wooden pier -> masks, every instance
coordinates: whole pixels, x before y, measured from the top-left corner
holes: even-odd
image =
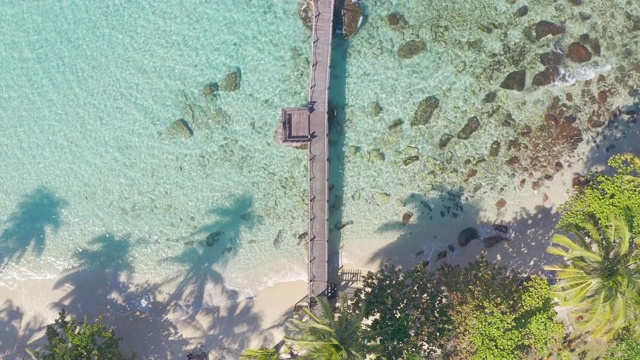
[[[331,48],[333,33],[333,19],[335,0],[311,0],[313,5],[313,21],[311,45],[310,77],[307,108],[282,109],[282,143],[287,144],[308,141],[308,194],[309,198],[308,211],[309,215],[308,230],[309,247],[308,262],[308,306],[313,307],[314,301],[317,297],[331,298],[336,294],[338,278],[331,281],[329,271],[329,232],[328,179],[329,175],[328,122],[328,114],[329,110],[328,97],[330,78]]]

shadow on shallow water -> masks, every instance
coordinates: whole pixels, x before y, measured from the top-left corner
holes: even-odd
[[[347,56],[349,42],[341,35],[334,33],[331,61],[331,74],[329,94],[329,193],[329,278],[331,283],[338,283],[340,262],[341,236],[340,230],[348,224],[343,223],[344,183],[344,175],[345,155],[344,151],[345,137],[346,109],[347,105],[346,96]]]
[[[9,217],[7,226],[0,236],[0,264],[4,266],[11,261],[20,261],[30,249],[39,257],[43,254],[46,243],[47,231],[57,232],[61,226],[61,211],[69,205],[67,201],[59,197],[52,191],[44,187],[38,187],[30,193],[23,196],[16,209]]]

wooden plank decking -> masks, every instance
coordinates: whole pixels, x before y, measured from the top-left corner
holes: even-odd
[[[308,149],[309,163],[308,171],[309,187],[309,304],[316,297],[330,297],[335,289],[329,282],[328,246],[329,234],[328,219],[329,215],[328,196],[329,155],[328,146],[328,96],[330,80],[330,67],[333,24],[334,0],[313,0],[313,8],[314,16],[312,33],[311,60],[311,68],[309,88],[309,130],[311,138]]]
[[[315,297],[331,297],[335,294],[339,279],[330,279],[329,268],[329,231],[328,220],[329,216],[328,195],[329,162],[328,137],[328,114],[329,110],[328,97],[330,78],[331,49],[333,33],[333,19],[335,0],[311,0],[313,7],[313,18],[310,77],[307,108],[286,108],[282,110],[282,125],[275,134],[276,141],[288,146],[308,142],[308,214],[309,218],[308,225],[309,246],[308,263],[308,280],[309,284],[307,300],[307,306],[313,308]]]

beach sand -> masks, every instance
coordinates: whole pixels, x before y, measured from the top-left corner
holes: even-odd
[[[306,175],[304,155],[272,145],[271,134],[278,119],[263,116],[306,99],[308,38],[291,7],[277,5],[265,23],[246,21],[255,13],[227,0],[233,16],[214,7],[194,12],[160,5],[152,18],[144,8],[123,13],[121,20],[135,30],[135,37],[96,39],[97,25],[127,33],[127,27],[106,25],[112,14],[108,8],[95,10],[96,17],[81,15],[80,29],[68,27],[69,38],[80,37],[88,47],[68,48],[65,36],[48,39],[38,23],[24,31],[29,19],[49,19],[48,26],[58,31],[60,15],[44,10],[40,18],[27,11],[12,12],[13,30],[6,43],[16,48],[11,59],[3,86],[11,90],[5,110],[7,142],[2,147],[7,156],[3,212],[12,220],[15,205],[44,183],[52,189],[44,199],[57,200],[57,191],[64,195],[45,220],[58,215],[67,204],[72,204],[59,237],[72,242],[57,241],[50,233],[33,236],[34,246],[47,235],[47,251],[37,256],[25,250],[7,259],[0,288],[0,358],[13,359],[26,355],[25,348],[43,345],[44,327],[54,321],[60,308],[92,320],[102,314],[122,339],[125,353],[136,351],[141,359],[180,359],[189,351],[210,353],[210,358],[236,359],[243,349],[278,344],[294,305],[307,294],[307,282],[278,280],[303,278],[305,251],[297,240],[306,227]],[[385,28],[384,15],[396,9],[371,7],[377,16],[350,42],[347,119],[343,138],[335,147],[343,150],[345,178],[337,180],[335,204],[346,200],[338,221],[355,221],[341,230],[341,264],[346,269],[375,270],[382,261],[409,267],[428,260],[431,270],[443,263],[466,264],[486,250],[489,259],[528,273],[542,272],[542,266],[558,260],[545,252],[558,220],[558,206],[570,197],[574,174],[603,169],[613,153],[639,152],[637,125],[620,120],[587,132],[590,107],[602,108],[603,113],[634,102],[628,94],[638,72],[629,58],[617,59],[619,43],[635,41],[624,22],[624,14],[607,5],[602,14],[593,9],[595,20],[605,19],[612,27],[589,29],[570,5],[532,7],[529,28],[538,19],[564,19],[566,15],[545,13],[559,7],[571,15],[566,45],[588,30],[595,37],[616,39],[615,44],[602,43],[606,55],[584,66],[567,66],[569,80],[519,93],[499,89],[495,104],[482,102],[509,72],[509,66],[487,71],[493,62],[486,52],[502,45],[498,34],[508,35],[514,52],[526,24],[480,36],[487,51],[474,51],[477,17],[488,13],[511,19],[512,10],[502,1],[500,13],[486,3],[461,2],[420,12],[403,9],[413,24],[424,23],[411,31],[429,40],[428,56],[401,63],[395,52],[406,36]],[[553,96],[571,92],[575,98],[567,107],[576,112],[585,139],[578,150],[561,158],[564,167],[535,190],[530,186],[544,170],[529,178],[525,171],[512,171],[504,166],[506,150],[462,187],[485,186],[477,195],[465,193],[464,210],[444,213],[446,207],[461,200],[446,198],[448,192],[460,188],[467,161],[487,157],[490,143],[499,138],[503,146],[525,126],[541,123]],[[155,136],[184,112],[182,108],[210,100],[199,97],[203,82],[222,78],[228,66],[244,65],[242,91],[225,95],[209,110],[223,121],[234,120],[224,132],[203,125],[189,144]],[[232,228],[233,240],[246,234],[246,242],[224,273],[202,243],[189,245],[182,235],[196,232],[198,241],[220,227]],[[423,130],[408,126],[389,131],[392,120],[411,117],[419,100],[433,93],[443,97],[439,118]],[[487,250],[479,239],[461,248],[456,239],[462,228],[475,226],[484,237],[495,235],[492,224],[508,226],[508,239]],[[470,116],[482,115],[483,124],[473,142],[454,139],[445,151],[439,147],[439,136],[457,132]],[[88,56],[119,75],[89,76],[69,65]],[[530,76],[539,69],[538,54],[553,49],[552,38],[533,44],[525,66]],[[242,24],[246,33],[271,34],[269,43],[260,36],[238,45],[233,25]],[[34,46],[46,60],[17,68]],[[402,166],[407,151],[420,151],[422,166]],[[593,105],[590,97],[606,88],[611,90],[605,105]],[[385,109],[382,117],[369,118],[367,107],[374,102]],[[420,196],[446,196],[432,199],[435,211],[421,209]],[[369,155],[385,150],[388,160],[372,162]],[[508,112],[518,124],[504,127],[501,118]],[[64,15],[84,14],[49,3]],[[124,78],[144,74],[132,88]],[[407,210],[414,214],[406,226],[400,221]],[[439,21],[456,20],[458,25],[448,29]],[[388,203],[381,205],[375,197],[386,193]],[[495,208],[501,198],[508,199],[504,209]],[[157,188],[170,193],[155,200]],[[295,77],[290,74],[292,62],[299,70]],[[137,53],[145,61],[128,61]],[[292,33],[299,44],[290,49]],[[471,5],[463,14],[456,6]],[[286,197],[273,188],[291,191]],[[163,26],[165,18],[177,28]],[[127,100],[112,106],[117,97]],[[54,126],[44,132],[41,124]],[[24,221],[11,228],[23,229]],[[149,50],[137,50],[147,42]],[[177,277],[164,281],[166,273]]]
[[[124,300],[118,298],[118,288],[109,288],[108,274],[98,274],[87,271],[80,274],[86,281],[74,280],[73,284],[83,284],[79,290],[59,279],[27,280],[16,283],[14,288],[0,287],[0,295],[4,301],[0,322],[4,330],[0,335],[0,355],[4,358],[15,358],[24,354],[24,347],[42,344],[44,327],[55,319],[58,310],[62,307],[75,314],[86,314],[91,320],[101,314],[106,314],[105,322],[115,327],[117,335],[123,338],[122,346],[125,352],[136,351],[140,359],[156,359],[179,358],[191,349],[196,353],[204,351],[210,354],[210,358],[237,358],[243,349],[262,346],[273,346],[282,339],[286,322],[292,315],[293,306],[306,295],[307,286],[305,281],[280,282],[264,288],[252,298],[236,299],[237,293],[230,289],[220,289],[219,295],[230,300],[222,306],[204,307],[194,315],[190,312],[172,305],[170,296],[179,284],[169,282],[155,289],[154,298],[142,298],[137,309],[116,306]],[[342,252],[344,269],[374,270],[384,261],[408,267],[428,259],[431,269],[442,263],[464,264],[477,258],[482,251],[486,251],[489,259],[528,273],[542,272],[542,266],[557,261],[545,252],[558,219],[558,205],[567,200],[572,190],[571,183],[575,173],[583,173],[589,170],[604,170],[609,153],[594,153],[586,144],[578,150],[575,162],[568,165],[536,191],[524,187],[518,204],[508,204],[502,210],[486,207],[473,214],[469,210],[454,220],[443,217],[441,221],[431,221],[428,229],[412,230],[420,220],[418,215],[398,232],[396,242],[372,241],[370,247],[344,245]],[[483,237],[492,236],[494,222],[508,226],[508,239],[487,250],[479,239],[464,247],[457,245],[457,232],[468,226],[477,227]],[[619,152],[638,151],[637,139],[638,133],[633,124],[625,124],[627,136],[617,140],[616,148]],[[130,279],[140,290],[147,286],[142,279]],[[436,262],[436,253],[446,251],[447,257]],[[454,245],[454,250],[447,249],[447,245]]]

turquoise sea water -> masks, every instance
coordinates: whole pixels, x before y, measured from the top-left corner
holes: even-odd
[[[227,286],[245,297],[273,282],[306,278],[306,249],[297,236],[306,231],[306,152],[275,145],[273,138],[281,107],[300,106],[306,102],[310,37],[296,14],[296,0],[125,1],[45,1],[8,1],[0,5],[0,125],[2,161],[0,198],[1,282],[12,287],[22,278],[55,277],[83,267],[113,267],[113,263],[127,263],[127,271],[154,283],[191,275],[195,285],[210,275],[205,287]],[[405,211],[420,213],[418,229],[428,229],[432,220],[445,219],[455,226],[456,217],[498,217],[493,204],[502,197],[515,206],[534,190],[519,191],[518,182],[530,172],[542,177],[545,171],[510,171],[503,162],[518,152],[504,152],[495,160],[488,155],[492,142],[499,140],[504,146],[527,124],[540,124],[553,96],[573,92],[577,126],[588,132],[587,116],[595,105],[580,95],[583,88],[595,93],[624,72],[630,85],[640,76],[627,68],[639,54],[630,29],[634,25],[619,8],[640,16],[639,5],[621,1],[575,7],[565,1],[530,1],[528,15],[520,19],[512,16],[524,1],[451,1],[391,0],[365,2],[368,16],[362,29],[347,45],[339,42],[334,50],[346,71],[345,89],[332,97],[347,119],[334,127],[332,156],[339,165],[331,178],[336,187],[332,204],[342,212],[332,218],[331,226],[352,221],[341,233],[343,263],[368,261],[363,254],[381,247],[404,234],[398,224]],[[542,89],[530,86],[534,74],[543,69],[537,55],[557,47],[565,47],[585,32],[600,39],[603,54],[584,64],[563,64],[564,80]],[[566,23],[565,36],[529,42],[525,29],[544,19]],[[427,127],[413,127],[409,124],[418,103],[430,94],[440,98],[440,108]],[[203,86],[222,79],[234,67],[241,68],[240,90],[205,97]],[[471,116],[478,116],[482,127],[467,141],[454,138],[444,150],[437,146],[442,133],[455,135]],[[507,74],[518,69],[527,69],[527,88],[521,93],[498,88]],[[426,41],[427,51],[410,59],[398,59],[397,47],[413,38]],[[168,135],[166,130],[177,118],[187,119],[195,135],[187,139]],[[403,14],[410,26],[402,32],[390,30],[384,17],[394,10]],[[629,102],[627,87],[612,92],[605,108]],[[421,238],[407,253],[447,244]],[[602,74],[608,79],[606,85],[583,83]],[[495,103],[487,104],[483,100],[488,92],[497,91]],[[221,231],[213,246],[207,246],[206,236]],[[207,292],[203,302],[214,304],[222,300]],[[515,124],[504,126],[505,113],[510,112]],[[417,155],[419,160],[405,167],[402,160]],[[592,20],[582,21],[577,12],[590,12]],[[397,118],[405,122],[391,131],[388,127]],[[375,101],[383,109],[377,116],[371,109]],[[464,181],[471,169],[478,170],[472,180]],[[521,51],[517,65],[507,59]],[[623,54],[625,42],[632,56]],[[383,151],[384,161],[373,155]],[[433,209],[426,211],[421,198]]]

